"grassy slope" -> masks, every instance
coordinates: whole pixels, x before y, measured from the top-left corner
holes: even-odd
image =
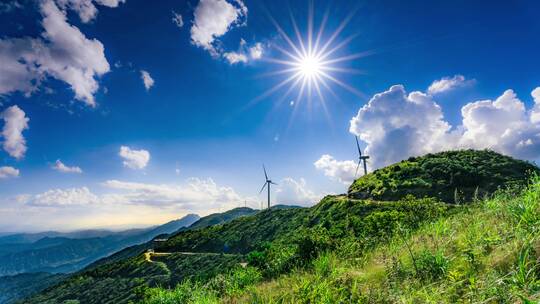
[[[428,155],[421,157],[414,157],[375,171],[355,181],[349,189],[349,196],[357,198],[370,198],[378,200],[396,200],[407,194],[411,194],[417,197],[435,197],[447,203],[458,203],[462,201],[468,201],[474,197],[475,193],[481,197],[487,193],[492,193],[501,186],[510,183],[524,184],[528,179],[525,173],[540,172],[537,167],[527,162],[519,160],[490,151],[461,150],[463,151],[451,151]]]
[[[460,211],[450,216],[428,224],[411,234],[405,231],[387,243],[356,259],[342,259],[339,252],[327,252],[314,261],[310,269],[296,272],[246,290],[242,296],[221,298],[221,302],[236,303],[448,303],[535,303],[540,300],[540,180],[536,179],[529,189],[518,196],[511,192],[500,193],[491,199],[480,201],[470,206],[460,207]]]

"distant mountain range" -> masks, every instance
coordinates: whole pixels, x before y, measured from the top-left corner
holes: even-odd
[[[76,271],[97,260],[113,253],[126,247],[146,242],[159,235],[172,233],[183,227],[189,226],[201,218],[197,215],[189,214],[182,218],[162,225],[145,229],[135,229],[117,232],[102,230],[89,230],[66,233],[56,232],[49,232],[7,235],[0,237],[0,276],[32,272],[66,273]]]
[[[239,217],[255,214],[259,211],[249,208],[236,208],[222,213],[216,213],[201,218],[197,215],[191,214],[184,217],[159,226],[143,229],[135,229],[118,232],[102,230],[91,230],[66,233],[55,232],[29,233],[23,233],[0,236],[0,304],[13,303],[19,299],[29,296],[61,281],[70,275],[65,273],[76,271],[83,268],[90,269],[138,255],[154,246],[153,238],[167,238],[183,231],[200,229],[229,222]]]

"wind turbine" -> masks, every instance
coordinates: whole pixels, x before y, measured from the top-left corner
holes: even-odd
[[[364,171],[364,175],[368,174],[367,173],[367,167],[366,160],[370,158],[370,157],[366,155],[362,155],[362,152],[358,141],[358,137],[356,136],[355,135],[356,143],[359,155],[358,165],[357,165],[355,173],[355,177],[357,176],[358,170],[361,162],[363,162]]]
[[[259,193],[260,195],[266,186],[267,188],[268,196],[268,200],[267,205],[268,203],[268,208],[270,208],[270,192],[271,184],[277,185],[277,184],[271,181],[268,176],[264,164],[263,167],[265,178],[265,182]]]

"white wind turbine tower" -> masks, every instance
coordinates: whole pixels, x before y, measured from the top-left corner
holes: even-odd
[[[270,207],[270,189],[272,184],[277,185],[277,184],[271,181],[268,176],[264,165],[263,164],[263,169],[265,177],[265,182],[259,193],[259,195],[263,191],[266,186],[267,188],[268,198],[267,205],[269,209]]]
[[[358,170],[361,163],[363,162],[364,171],[364,175],[368,174],[367,173],[367,167],[366,160],[370,158],[370,157],[366,155],[362,155],[362,152],[358,141],[358,137],[356,136],[355,135],[356,143],[359,155],[358,165],[357,165],[355,173],[355,177],[357,176]]]

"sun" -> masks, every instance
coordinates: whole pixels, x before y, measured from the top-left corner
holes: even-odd
[[[303,57],[297,62],[298,68],[298,72],[300,72],[304,78],[312,78],[320,76],[323,69],[322,62],[320,59],[315,56],[311,55],[307,55]]]
[[[323,91],[328,91],[335,97],[339,98],[334,91],[335,86],[342,88],[358,96],[365,97],[358,90],[339,79],[338,74],[344,73],[360,74],[364,72],[355,69],[347,68],[344,64],[349,61],[357,59],[371,54],[372,52],[355,53],[350,55],[344,54],[346,47],[356,35],[340,40],[339,36],[343,33],[344,29],[353,16],[356,10],[352,10],[333,32],[325,33],[325,28],[329,18],[329,9],[324,15],[319,25],[318,29],[314,29],[314,20],[313,3],[309,1],[308,17],[306,31],[302,33],[291,11],[290,12],[293,35],[289,36],[271,15],[270,18],[281,38],[281,43],[275,43],[271,46],[277,50],[276,57],[264,59],[279,66],[278,70],[266,74],[263,76],[284,76],[286,77],[251,102],[256,102],[280,91],[280,98],[276,101],[276,106],[288,99],[293,100],[295,109],[306,99],[309,108],[314,98],[318,99],[327,113],[327,107]]]

